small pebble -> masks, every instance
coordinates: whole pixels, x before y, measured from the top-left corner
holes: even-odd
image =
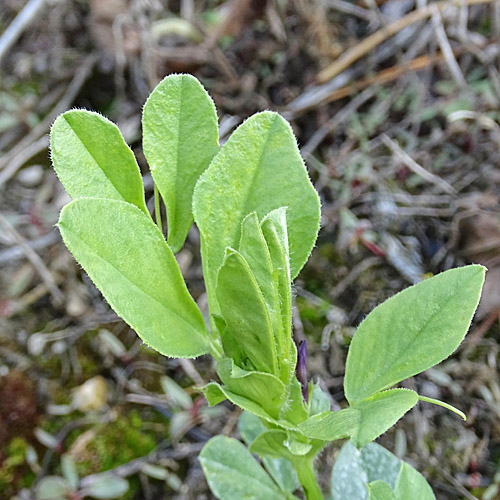
[[[29,187],[33,187],[38,186],[41,182],[43,178],[44,172],[44,168],[40,165],[33,165],[23,169],[18,172],[17,178],[24,186]]]

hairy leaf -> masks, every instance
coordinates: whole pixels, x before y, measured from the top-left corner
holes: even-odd
[[[327,441],[331,441],[350,437],[356,433],[359,427],[360,417],[360,412],[351,408],[346,409],[333,412],[320,413],[309,418],[305,421],[298,425],[298,429],[310,438],[315,438]]]
[[[289,392],[286,403],[282,407],[280,414],[280,418],[295,425],[295,426],[306,420],[308,415],[307,409],[305,406],[300,383],[294,374],[289,383]],[[296,359],[296,352],[295,345],[292,341],[292,347],[295,353],[292,359]]]
[[[330,400],[328,396],[321,388],[319,382],[313,382],[311,381],[309,385],[309,416],[311,416],[322,413],[330,411],[331,405]]]
[[[214,293],[217,272],[223,261],[226,246],[236,248],[239,242],[241,223],[249,213],[256,211],[259,219],[278,207],[287,207],[291,270],[292,279],[296,276],[306,261],[315,242],[319,226],[320,210],[319,198],[309,179],[290,126],[281,116],[271,112],[264,112],[252,116],[235,131],[224,146],[214,158],[210,166],[201,176],[195,188],[193,199],[194,218],[201,232],[203,265],[209,301],[214,313],[218,313]]]
[[[210,382],[202,389],[210,406],[213,406],[227,399],[237,406],[255,415],[264,420],[278,425],[278,421],[266,412],[261,403],[258,403],[249,399],[244,396],[234,393],[227,387],[214,382]]]
[[[126,201],[135,205],[148,215],[144,198],[144,191],[140,171],[132,151],[126,144],[117,126],[100,114],[84,110],[71,110],[58,117],[51,130],[50,142],[52,161],[58,177],[71,198],[90,197],[107,198]]]
[[[285,444],[288,438],[286,431],[277,429],[271,429],[263,432],[255,438],[250,447],[250,451],[259,455],[260,456],[268,456],[274,458],[284,458],[291,461],[295,459],[294,455]]]
[[[216,436],[207,443],[199,455],[199,459],[211,490],[219,500],[277,500],[287,500],[287,494],[281,491],[277,485],[258,463],[244,445],[235,439],[222,436]]]
[[[261,222],[262,233],[267,243],[273,272],[273,284],[276,291],[279,303],[279,318],[282,326],[278,330],[277,346],[279,358],[282,359],[280,377],[286,384],[294,374],[296,359],[296,348],[292,341],[291,330],[292,319],[291,314],[291,282],[287,225],[286,208],[280,207],[267,214]]]
[[[218,273],[217,288],[217,296],[226,325],[222,337],[223,347],[234,342],[240,346],[241,352],[246,355],[256,370],[273,374],[278,374],[276,350],[269,313],[258,285],[247,263],[240,253],[234,250],[228,249],[223,263]],[[227,336],[231,337],[230,342],[226,341]]]
[[[407,378],[419,373],[440,362],[451,354],[464,338],[479,300],[481,289],[484,279],[485,267],[473,265],[447,271],[404,290],[375,308],[360,325],[351,343],[346,364],[345,389],[346,397],[351,404],[384,390]]]
[[[356,447],[361,447],[372,441],[385,432],[391,427],[408,411],[418,402],[418,393],[407,389],[391,389],[374,395],[359,402],[352,406],[352,409],[359,413],[359,423],[351,438]]]
[[[209,333],[206,329],[202,315],[187,289],[174,256],[157,227],[152,220],[136,207],[123,201],[102,199],[82,198],[70,202],[62,211],[58,225],[66,245],[102,293],[112,308],[137,332],[144,342],[164,355],[175,357],[196,357],[209,351]]]
[[[218,140],[218,123],[216,111],[213,101],[197,79],[189,75],[168,75],[153,91],[145,104],[143,114],[143,143],[144,153],[150,166],[153,178],[166,205],[168,222],[168,243],[174,252],[180,251],[193,220],[192,209],[192,198],[194,187],[200,175],[204,172],[219,149]]]
[[[277,341],[281,336],[278,332],[278,328],[282,327],[280,320],[280,310],[278,293],[273,278],[273,268],[268,248],[256,212],[252,212],[243,221],[241,227],[241,234],[239,246],[239,251],[247,262],[260,289],[265,302],[268,309],[273,331]]]
[[[244,370],[235,365],[233,361],[227,358],[220,361],[217,367],[217,371],[221,380],[228,388],[233,393],[238,394],[249,399],[262,406],[266,412],[274,418],[278,419],[280,409],[287,395],[285,385],[275,376],[268,373]]]

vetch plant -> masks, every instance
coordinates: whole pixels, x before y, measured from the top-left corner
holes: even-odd
[[[438,404],[464,415],[445,403],[427,398],[396,385],[446,359],[463,340],[479,300],[485,269],[476,265],[450,270],[407,289],[378,306],[361,323],[349,347],[344,384],[347,408],[331,412],[328,398],[317,384],[308,383],[305,371],[305,343],[297,349],[292,339],[291,283],[307,261],[319,231],[320,203],[299,153],[291,127],[278,113],[261,112],[246,120],[220,149],[218,141],[218,122],[214,104],[199,82],[188,74],[165,77],[148,98],[143,112],[143,148],[155,183],[156,225],[146,207],[141,176],[135,158],[115,125],[97,113],[79,110],[67,111],[55,121],[51,134],[52,159],[57,175],[73,200],[63,208],[58,225],[65,243],[115,311],[137,332],[144,342],[166,356],[192,358],[209,353],[216,359],[218,378],[202,389],[211,406],[227,399],[244,410],[238,427],[245,443],[221,435],[209,440],[199,457],[212,492],[219,499],[293,499],[302,493],[309,500],[324,499],[315,475],[314,460],[329,441],[348,439],[333,470],[329,497],[335,500],[423,500],[435,498],[423,476],[376,444],[369,444],[393,425],[420,400]],[[194,220],[200,232],[202,264],[210,312],[207,322],[188,291],[174,254],[182,247]],[[160,199],[166,204],[168,238],[164,238],[160,213]]]

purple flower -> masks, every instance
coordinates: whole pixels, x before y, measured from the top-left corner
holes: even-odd
[[[296,374],[297,378],[301,385],[302,390],[302,394],[305,402],[307,403],[308,399],[308,394],[307,371],[306,365],[307,353],[307,344],[305,340],[302,340],[298,347],[298,353],[296,369]]]

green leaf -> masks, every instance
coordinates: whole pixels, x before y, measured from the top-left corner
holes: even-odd
[[[392,489],[394,489],[401,466],[401,460],[396,456],[385,448],[375,443],[370,443],[362,448],[359,455],[361,459],[362,467],[366,474],[368,482],[372,482],[378,480],[382,480],[389,484]],[[345,446],[354,447],[349,441]]]
[[[239,246],[239,251],[247,262],[258,284],[267,305],[272,316],[279,316],[276,292],[273,286],[272,275],[273,269],[268,247],[261,228],[256,212],[251,212],[243,221],[241,225],[241,234]]]
[[[293,456],[303,456],[307,455],[311,452],[312,448],[312,444],[309,442],[303,442],[302,440],[298,440],[291,436],[288,436],[288,439],[284,443],[286,447],[290,452]]]
[[[153,91],[145,104],[143,114],[143,143],[144,153],[150,166],[153,178],[166,205],[168,222],[168,243],[174,252],[180,251],[193,220],[192,209],[192,198],[194,187],[199,177],[208,167],[212,159],[219,149],[218,140],[218,123],[216,111],[213,101],[197,79],[190,75],[168,75]]]
[[[352,408],[348,408],[343,410],[318,414],[311,417],[298,425],[298,429],[307,436],[311,438],[321,439],[327,441],[331,441],[350,437],[355,434],[359,426],[360,418],[360,413]]]
[[[127,480],[111,473],[104,472],[96,475],[87,477],[85,480],[85,487],[82,492],[84,496],[89,496],[100,500],[104,500],[122,498],[124,494],[128,491],[129,485]]]
[[[330,411],[331,407],[330,400],[328,396],[321,388],[319,382],[314,383],[311,381],[309,385],[309,393],[310,397],[309,402],[309,411],[308,413],[310,417],[314,415]]]
[[[259,456],[269,456],[273,458],[284,458],[295,464],[295,468],[297,471],[297,464],[311,461],[315,458],[317,454],[327,443],[322,440],[308,440],[293,430],[289,430],[271,429],[264,432],[257,437],[252,443],[250,447],[251,452],[259,454]],[[301,441],[295,438],[300,436],[300,439],[305,439],[305,441]]]
[[[299,482],[295,471],[290,461],[284,458],[272,458],[268,456],[261,456],[262,462],[267,470],[283,491],[291,493],[299,488]],[[238,423],[238,429],[245,442],[249,445],[260,435],[267,430],[266,428],[258,417],[246,411],[241,414]]]
[[[64,500],[66,496],[69,491],[69,487],[65,480],[58,476],[47,476],[42,478],[35,488],[36,496],[37,500]]]
[[[309,179],[290,126],[281,116],[271,112],[264,112],[252,116],[235,131],[224,146],[214,158],[210,166],[201,176],[195,188],[193,199],[194,218],[201,232],[203,265],[209,302],[215,314],[217,309],[214,293],[217,272],[223,261],[226,247],[236,248],[239,244],[241,223],[249,213],[256,211],[259,218],[280,207],[288,207],[287,214],[289,233],[291,271],[292,279],[296,276],[306,261],[314,245],[319,227],[320,211],[319,198]]]
[[[358,412],[360,417],[358,426],[351,438],[356,447],[361,447],[372,441],[385,432],[391,427],[408,411],[418,402],[418,393],[407,389],[391,389],[374,395],[359,402],[352,406],[352,409]]]
[[[223,436],[216,436],[209,441],[200,453],[199,458],[208,483],[213,494],[220,500],[278,500],[286,500],[287,496],[275,483],[256,461],[246,447],[237,440]]]
[[[250,451],[259,455],[260,456],[268,456],[274,458],[284,458],[290,461],[295,459],[295,455],[285,444],[288,438],[286,431],[275,429],[271,429],[263,432],[255,438],[250,447]],[[310,445],[309,448],[306,452],[310,450]]]
[[[274,418],[278,418],[281,407],[286,397],[286,389],[283,383],[275,376],[268,373],[244,370],[235,365],[233,360],[225,358],[218,363],[217,371],[221,380],[228,388],[231,392],[242,396],[262,406],[265,411]]]
[[[210,382],[201,388],[210,406],[214,406],[218,404],[227,399],[226,395],[222,390],[221,385],[215,382]]]
[[[278,374],[276,350],[269,314],[261,292],[248,264],[237,250],[228,249],[223,263],[218,273],[217,286],[217,296],[226,325],[221,337],[224,348],[232,349],[232,344],[236,343],[240,347],[239,351],[246,356],[256,370],[273,374]],[[235,359],[240,366],[246,366],[246,359]],[[231,337],[228,342],[227,337]]]
[[[307,409],[305,406],[300,383],[294,374],[290,381],[288,398],[286,402],[282,407],[280,414],[280,418],[291,423],[295,426],[306,420],[308,415]],[[295,349],[295,345],[292,341],[292,348]],[[296,350],[294,354],[296,359]]]
[[[135,205],[148,215],[145,203],[141,173],[131,149],[127,146],[117,126],[107,119],[97,113],[83,110],[71,110],[58,117],[51,129],[50,142],[52,161],[58,177],[71,198],[90,197],[107,198],[126,201]]]
[[[390,486],[385,482],[381,480],[376,481],[368,484],[369,500],[396,500],[394,493]]]
[[[71,490],[76,490],[78,487],[79,479],[77,471],[76,466],[73,460],[69,455],[65,453],[61,457],[61,470],[62,474],[68,485]]]
[[[379,480],[385,481],[391,488],[395,487],[396,482],[401,465],[401,461],[397,457],[381,446],[375,443],[370,443],[359,451],[351,442],[347,442],[342,448],[333,467],[331,479],[331,492],[332,500],[368,500],[367,484]]]
[[[407,378],[419,373],[442,361],[456,349],[465,336],[478,303],[484,278],[485,268],[477,264],[447,271],[404,290],[375,308],[360,325],[352,341],[348,354],[344,386],[346,397],[351,404],[366,398],[377,392],[384,390]]]
[[[403,461],[397,480],[395,488],[395,494],[396,500],[436,500],[435,496],[430,486],[422,474],[421,474],[408,464]]]
[[[226,387],[214,382],[211,382],[202,389],[210,405],[213,406],[227,399],[237,406],[265,420],[275,424],[278,424],[277,420],[267,413],[262,406],[261,403],[257,403],[241,395],[234,393]]]
[[[62,211],[58,225],[66,245],[102,293],[112,308],[137,332],[144,342],[164,355],[175,357],[195,357],[210,351],[210,335],[205,326],[202,315],[187,289],[174,256],[157,227],[150,218],[134,206],[122,201],[102,199],[80,198],[66,205]]]
[[[268,422],[273,425],[285,430],[293,431],[299,433],[301,432],[294,424],[287,420],[281,415],[279,420],[269,414],[263,407],[261,402],[258,403],[244,396],[234,393],[227,387],[214,382],[211,382],[204,387],[202,389],[211,407],[226,399],[235,405],[257,416],[261,419]]]
[[[277,337],[278,353],[281,364],[281,372],[280,377],[286,385],[294,375],[296,360],[296,348],[292,340],[291,331],[292,319],[291,280],[289,258],[289,250],[286,213],[286,208],[280,207],[267,214],[261,222],[262,232],[267,244],[273,272],[273,287],[277,292],[281,323],[281,328],[278,329],[279,333]]]

